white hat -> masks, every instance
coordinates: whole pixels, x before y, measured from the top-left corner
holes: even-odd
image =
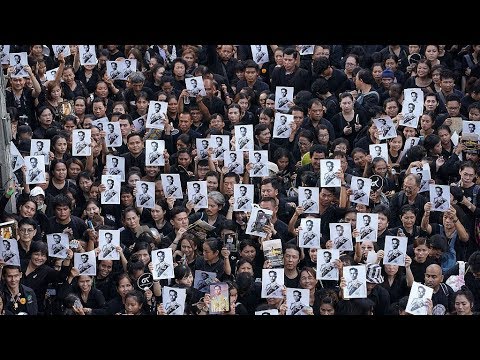
[[[41,187],[37,186],[33,188],[30,193],[30,196],[33,197],[40,195],[43,195],[45,198],[45,193],[43,189]]]
[[[278,167],[275,163],[271,162],[268,162],[268,167],[269,171],[275,175],[279,172],[279,168]]]

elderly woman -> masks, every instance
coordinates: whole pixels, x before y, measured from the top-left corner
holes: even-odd
[[[220,214],[220,212],[223,207],[225,203],[224,195],[217,191],[213,191],[208,193],[208,208],[204,210],[198,212],[190,216],[189,220],[191,224],[200,219],[215,227],[215,229],[207,233],[208,236],[220,237],[220,225],[224,223],[226,219],[224,215]]]

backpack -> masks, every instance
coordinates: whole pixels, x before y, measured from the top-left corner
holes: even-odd
[[[465,285],[464,275],[465,273],[465,262],[463,261],[458,261],[459,269],[459,275],[455,275],[451,276],[447,279],[446,284],[450,286],[455,292],[459,291],[463,285]]]

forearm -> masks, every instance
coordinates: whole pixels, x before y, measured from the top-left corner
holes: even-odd
[[[197,101],[198,106],[204,117],[204,118],[209,119],[210,119],[211,115],[208,108],[203,102],[203,100],[199,100],[201,101]]]
[[[36,77],[33,73],[30,76],[32,83],[33,86],[32,97],[37,99],[41,92],[42,91],[41,86]]]
[[[162,293],[161,290],[161,286],[159,281],[155,281],[154,280],[152,289],[154,296],[159,297],[160,297]]]
[[[230,262],[228,257],[225,257],[224,260],[224,270],[225,274],[229,276],[230,274],[231,276],[231,267]]]
[[[345,183],[343,184],[342,184],[340,193],[339,202],[339,207],[342,208],[346,208],[347,206],[348,198],[347,194],[347,190],[345,186],[346,183]]]
[[[411,288],[414,281],[414,277],[410,267],[409,265],[407,268],[406,266],[406,279],[407,287]]]
[[[430,212],[425,212],[422,218],[421,223],[421,229],[425,231],[429,234],[431,234],[432,230],[431,226],[429,223]]]
[[[290,220],[288,224],[288,230],[290,234],[295,235],[295,225],[298,219],[299,215],[295,212]]]
[[[460,241],[465,242],[466,242],[469,240],[469,236],[465,228],[458,218],[457,217],[454,221],[454,222]]]

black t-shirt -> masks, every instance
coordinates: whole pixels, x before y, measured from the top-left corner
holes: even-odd
[[[298,273],[296,277],[292,279],[288,278],[285,274],[284,277],[284,285],[288,288],[299,288],[300,275],[300,271],[298,271]]]
[[[441,283],[439,288],[437,292],[432,295],[433,308],[432,313],[435,315],[442,315],[446,313],[452,312],[454,311],[453,300],[453,296],[454,292],[452,288],[448,285]]]

